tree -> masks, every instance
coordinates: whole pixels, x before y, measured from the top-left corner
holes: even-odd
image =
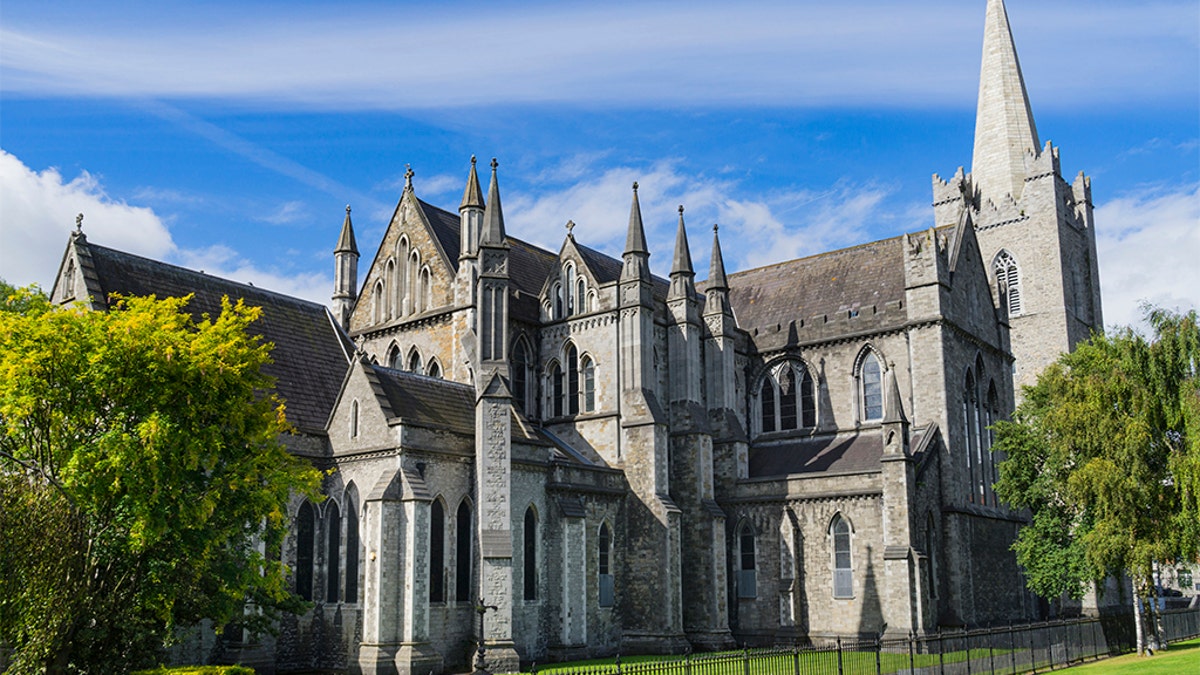
[[[995,451],[1004,454],[996,493],[1013,507],[1030,509],[1033,521],[1020,532],[1014,547],[1032,590],[1044,598],[1081,597],[1087,583],[1109,574],[1127,574],[1133,581],[1136,609],[1152,593],[1154,564],[1196,558],[1200,544],[1200,327],[1195,311],[1184,315],[1148,308],[1146,316],[1154,334],[1150,341],[1129,328],[1094,337],[1045,370],[1033,387],[1028,388],[1012,422],[997,422]],[[1139,614],[1139,652],[1144,634]]]
[[[286,501],[296,492],[316,497],[320,472],[285,451],[280,439],[287,430],[284,411],[260,368],[269,361],[270,346],[246,331],[261,310],[223,300],[220,316],[195,319],[184,310],[190,298],[126,298],[109,312],[51,306],[37,291],[7,289],[0,301],[0,557],[0,641],[13,649],[11,672],[118,672],[153,661],[174,629],[210,618],[220,627],[234,621],[256,630],[266,627],[278,613],[303,607],[288,590],[283,565],[260,552],[278,545],[286,529]],[[261,610],[246,614],[247,600]]]

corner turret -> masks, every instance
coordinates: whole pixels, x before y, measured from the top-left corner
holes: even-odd
[[[649,253],[647,248],[638,195],[638,183],[634,182],[632,187],[633,193],[625,250],[622,257],[624,262],[621,275],[621,281],[634,280],[640,280],[649,281],[651,275],[648,264]]]
[[[345,217],[337,245],[334,252],[335,260],[335,286],[332,298],[336,318],[343,329],[348,330],[350,314],[356,300],[358,251],[351,221],[351,207],[347,204]]]

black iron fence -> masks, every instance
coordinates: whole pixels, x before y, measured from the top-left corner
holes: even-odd
[[[1137,643],[1132,615],[1116,615],[1097,618],[1089,618],[871,640],[835,639],[785,647],[757,648],[726,652],[691,654],[681,657],[634,657],[603,663],[533,668],[533,673],[545,675],[883,675],[887,674],[924,675],[1007,675],[1044,672],[1134,650]],[[1200,608],[1163,612],[1161,621],[1167,643],[1200,636]]]

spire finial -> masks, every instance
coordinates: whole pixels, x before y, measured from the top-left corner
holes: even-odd
[[[484,209],[484,200],[476,169],[476,157],[473,153],[471,157],[471,165],[463,197],[460,206],[460,213],[467,208],[473,208]]]
[[[413,189],[412,179],[415,174],[412,169],[410,164],[406,164],[405,181],[405,190],[410,191]]]
[[[351,253],[357,256],[358,254],[356,242],[352,227],[351,216],[351,208],[348,204],[345,209],[346,213],[341,231],[338,243],[335,249],[334,253]]]
[[[572,220],[568,220],[565,226],[568,233],[568,236],[573,237],[573,230],[576,225]]]
[[[348,203],[345,208],[347,214],[348,216],[351,212],[351,207]]]
[[[633,182],[633,193],[630,216],[627,232],[627,238],[623,256],[632,253],[649,255],[646,243],[638,194],[638,182]]]
[[[480,240],[480,244],[489,244],[495,246],[500,246],[504,244],[506,238],[499,192],[497,173],[498,161],[494,157],[491,162],[491,179],[483,219],[483,225]]]
[[[632,185],[632,189],[635,193],[639,190],[639,185],[637,181],[634,181]]]
[[[728,286],[723,258],[721,250],[718,232],[719,228],[718,224],[713,224],[713,242],[707,288],[711,290],[728,290]]]
[[[496,171],[498,166],[498,162],[496,158],[494,157],[493,157],[490,164],[491,168],[494,174]]]
[[[678,208],[679,216],[674,255],[671,272],[672,280],[672,294],[677,295],[688,292],[688,288],[679,287],[675,280],[677,275],[685,275],[690,279],[694,274],[684,219],[684,208],[681,204]],[[690,283],[686,285],[690,288]]]
[[[84,217],[84,213],[79,213],[76,218],[76,225],[75,234],[82,234],[82,224]]]
[[[715,235],[717,233],[719,229],[719,225],[715,223],[712,227],[712,231],[713,231]]]
[[[476,164],[477,160],[476,155],[472,154],[470,161],[473,166]]]

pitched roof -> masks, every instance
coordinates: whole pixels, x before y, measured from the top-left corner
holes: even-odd
[[[840,435],[788,439],[752,447],[749,453],[749,477],[754,478],[819,473],[842,473],[880,471],[883,446],[882,433],[878,428],[869,431]]]
[[[89,290],[104,307],[111,293],[134,296],[180,297],[190,293],[195,294],[188,307],[193,316],[219,314],[223,295],[263,309],[260,319],[250,326],[250,330],[274,345],[271,355],[274,362],[264,367],[264,372],[276,379],[276,393],[285,401],[287,420],[300,431],[322,434],[339,391],[353,348],[323,305],[93,244],[80,240],[76,246],[87,246],[95,274],[89,280]]]
[[[460,216],[449,212],[423,201],[418,198],[417,202],[421,207],[433,233],[436,242],[448,261],[453,272],[457,272],[460,246]]]
[[[832,319],[840,313],[859,307],[875,306],[881,310],[886,303],[904,300],[905,294],[904,261],[902,239],[897,237],[728,275],[729,297],[739,327],[752,333],[757,329],[771,332],[781,323],[824,315]],[[904,322],[903,312],[896,312],[884,321],[900,325]]]

